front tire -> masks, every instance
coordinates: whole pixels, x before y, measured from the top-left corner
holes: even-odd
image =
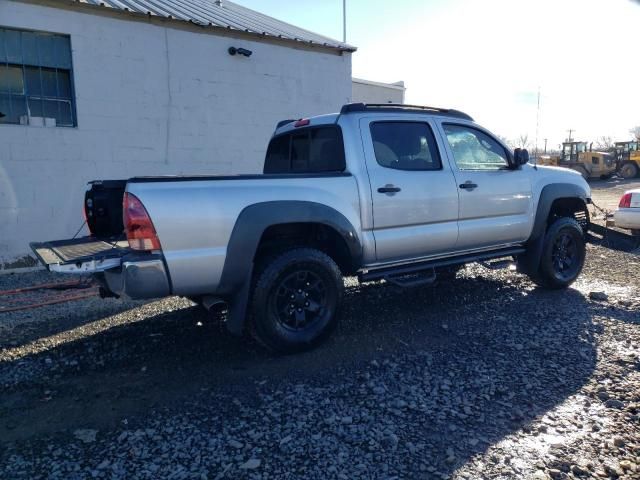
[[[251,331],[256,340],[269,350],[280,353],[295,353],[313,348],[331,333],[337,322],[337,315],[342,299],[344,285],[341,273],[335,262],[326,254],[318,250],[310,248],[297,248],[269,259],[257,274],[253,289]]]
[[[619,171],[620,175],[623,179],[628,179],[636,177],[638,174],[638,168],[636,164],[631,162],[630,162],[623,164]]]
[[[563,217],[554,221],[548,229],[545,235],[540,263],[538,271],[529,276],[535,283],[545,288],[556,289],[566,288],[574,282],[582,271],[586,255],[585,239],[580,224],[573,218]]]

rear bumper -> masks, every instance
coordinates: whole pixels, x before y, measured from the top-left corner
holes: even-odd
[[[100,282],[104,290],[116,296],[127,296],[134,299],[140,299],[164,297],[171,294],[171,284],[169,275],[161,252],[140,252],[130,249],[127,241],[106,241],[90,237],[35,243],[31,243],[31,248],[40,260],[50,271],[74,274],[92,273]]]
[[[161,254],[141,255],[131,254],[123,257],[121,265],[117,268],[107,270],[97,275],[104,287],[110,292],[118,296],[124,295],[133,299],[143,299],[164,297],[171,294],[169,278]]]
[[[625,229],[640,230],[640,208],[620,208],[614,212],[614,218],[615,226],[621,228]]]

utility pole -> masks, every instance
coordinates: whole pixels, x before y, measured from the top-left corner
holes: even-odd
[[[566,141],[571,142],[572,140],[572,132],[574,131],[573,129],[569,129],[568,132],[569,133],[568,140]]]
[[[535,157],[537,161],[538,153],[538,141],[539,123],[540,101],[540,86],[538,86],[537,99],[537,103],[536,124],[535,145]]]
[[[548,153],[547,152],[547,140],[549,139],[545,138],[544,141],[544,154]]]
[[[346,0],[343,0],[343,42],[346,43],[347,34],[347,30],[346,24],[347,26],[346,19]]]

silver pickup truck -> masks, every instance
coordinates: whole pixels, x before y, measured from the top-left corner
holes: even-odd
[[[227,326],[232,333],[250,332],[265,346],[279,352],[298,351],[315,345],[335,327],[343,291],[343,276],[357,276],[361,282],[383,280],[410,288],[435,282],[437,275],[452,275],[462,265],[472,262],[516,263],[519,270],[543,288],[564,288],[579,276],[585,259],[584,235],[589,224],[590,187],[578,173],[566,169],[531,165],[526,150],[511,151],[495,136],[460,111],[414,106],[347,104],[340,113],[280,122],[268,146],[263,174],[231,176],[143,177],[120,181],[94,181],[85,197],[85,212],[91,236],[77,239],[32,243],[32,249],[50,271],[96,274],[105,295],[152,298],[179,294],[209,307],[222,302],[227,305]]]

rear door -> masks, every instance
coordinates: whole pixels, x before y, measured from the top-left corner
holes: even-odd
[[[472,125],[443,122],[441,126],[454,173],[459,194],[459,213],[458,224],[459,232],[457,250],[467,250],[500,246],[525,241],[529,236],[533,219],[533,212],[530,171],[526,166],[519,169],[510,169],[506,148],[487,132]]]
[[[455,247],[457,239],[458,194],[454,177],[445,157],[440,154],[441,146],[436,139],[431,121],[427,119],[406,121],[406,117],[391,116],[386,119],[367,117],[360,119],[360,127],[372,195],[374,234],[377,261],[382,263],[428,256],[450,251]]]

